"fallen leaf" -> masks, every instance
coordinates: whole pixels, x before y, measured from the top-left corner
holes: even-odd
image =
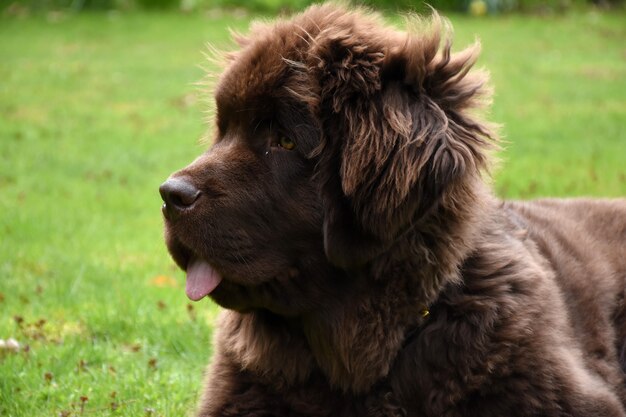
[[[195,321],[196,319],[196,313],[194,307],[191,303],[188,303],[186,309],[187,307],[187,312],[191,320]]]
[[[169,276],[163,275],[159,275],[151,279],[151,285],[154,286],[162,288],[165,287],[169,287],[173,288],[178,286],[178,282],[173,278]]]

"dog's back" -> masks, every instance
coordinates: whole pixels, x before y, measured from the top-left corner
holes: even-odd
[[[626,199],[606,200],[578,199],[543,199],[530,202],[505,202],[528,242],[533,242],[554,272],[568,309],[570,323],[586,355],[588,366],[618,386],[622,385],[624,376],[616,374],[608,364],[617,358],[620,362],[622,369],[626,369]]]

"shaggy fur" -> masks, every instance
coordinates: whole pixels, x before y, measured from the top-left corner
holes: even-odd
[[[534,416],[625,417],[626,395],[624,376],[626,329],[624,296],[626,273],[626,200],[545,200],[529,202],[499,202],[483,179],[497,138],[492,128],[474,113],[488,98],[485,73],[470,70],[478,55],[478,45],[453,55],[446,23],[435,14],[430,20],[410,19],[408,32],[398,32],[367,11],[325,5],[312,7],[291,19],[253,26],[248,37],[238,37],[240,50],[227,56],[226,69],[216,85],[217,129],[214,146],[163,185],[167,245],[174,259],[224,310],[219,320],[213,359],[198,413],[202,417],[231,416],[389,416]],[[203,282],[193,268],[207,275]]]

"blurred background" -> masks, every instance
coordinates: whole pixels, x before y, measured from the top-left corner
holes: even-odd
[[[300,11],[310,2],[295,0],[0,0],[0,417],[71,416],[189,416],[200,392],[203,370],[211,355],[210,341],[217,308],[208,300],[191,305],[184,295],[184,276],[172,263],[163,244],[158,186],[170,173],[188,164],[208,146],[198,139],[211,131],[212,100],[202,81],[207,71],[220,71],[204,58],[208,43],[219,49],[233,49],[228,29],[245,32],[251,20]],[[623,0],[436,0],[429,2],[454,24],[456,51],[480,38],[484,49],[477,66],[489,69],[496,95],[488,118],[501,124],[504,141],[500,166],[493,174],[494,191],[502,198],[531,198],[543,196],[626,196],[626,14]],[[384,13],[390,24],[402,27],[405,12],[427,10],[422,2],[381,0],[364,2]]]
[[[268,13],[291,12],[300,10],[315,2],[311,0],[2,0],[6,8],[14,12],[21,10],[37,11],[60,10],[82,11],[87,10],[118,10],[122,11],[135,10],[179,10],[187,12],[202,10],[221,9],[238,9],[242,12],[246,11]],[[589,5],[601,7],[605,9],[619,7],[624,4],[624,0],[434,0],[427,2],[415,0],[363,0],[352,3],[368,5],[378,9],[395,10],[410,10],[417,11],[426,10],[429,5],[440,11],[455,12],[469,12],[473,14],[520,12],[542,13],[561,12]]]

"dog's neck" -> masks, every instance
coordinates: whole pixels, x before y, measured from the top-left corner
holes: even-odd
[[[338,296],[336,302],[331,304],[323,311],[315,311],[303,318],[302,327],[316,361],[328,378],[333,386],[356,393],[368,391],[372,385],[386,376],[397,354],[402,348],[408,334],[415,331],[426,319],[423,311],[434,304],[445,286],[463,281],[459,271],[462,263],[471,251],[488,214],[496,205],[495,200],[480,181],[468,187],[455,190],[454,198],[445,199],[407,233],[397,240],[386,254],[375,259],[365,267],[351,272],[353,280],[367,282],[366,288]]]
[[[332,387],[356,394],[365,392],[387,375],[408,334],[414,331],[426,320],[423,311],[437,301],[444,286],[463,281],[459,271],[461,264],[471,251],[482,226],[496,204],[485,187],[480,183],[467,188],[455,190],[455,198],[443,199],[431,214],[397,240],[386,255],[375,259],[366,266],[346,273],[348,279],[356,283],[352,288],[330,298],[325,306],[296,318],[284,319],[279,316],[259,312],[247,314],[229,312],[224,315],[225,320],[238,322],[220,326],[232,333],[217,335],[223,341],[218,346],[227,346],[243,367],[275,383],[293,384],[304,381],[321,370]]]

